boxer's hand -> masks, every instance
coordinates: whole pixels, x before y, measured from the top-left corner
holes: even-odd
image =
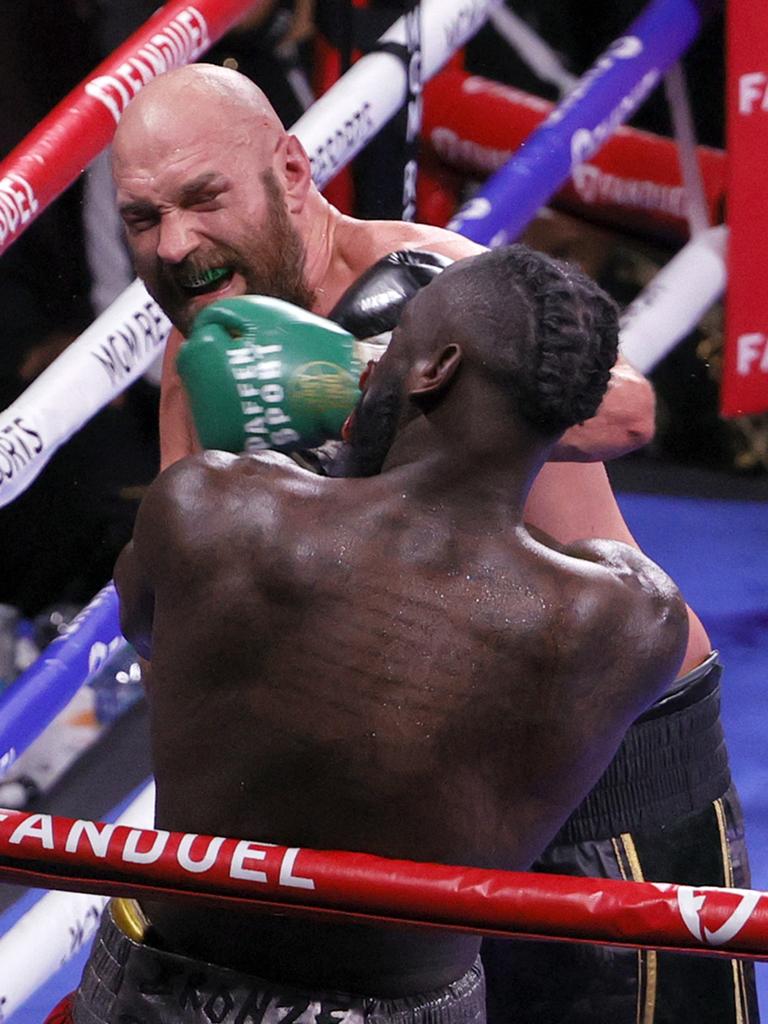
[[[388,344],[391,333],[399,321],[404,305],[419,290],[454,261],[449,258],[433,252],[414,250],[403,250],[388,254],[370,267],[344,294],[328,316],[352,333],[363,345],[360,356],[365,359],[379,359]]]
[[[284,301],[260,296],[245,296],[213,302],[198,314],[187,342],[181,348],[176,365],[187,394],[201,445],[236,453],[268,449],[283,451],[314,447],[337,435],[359,396],[357,384],[361,369],[354,352],[354,337],[338,325]]]

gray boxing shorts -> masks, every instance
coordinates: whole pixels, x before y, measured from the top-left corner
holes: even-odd
[[[107,905],[72,1006],[73,1024],[485,1024],[485,989],[483,973],[479,958],[465,975],[445,988],[420,995],[390,999],[372,998],[336,992],[312,992],[276,983],[158,949],[129,937],[116,923],[118,906]]]

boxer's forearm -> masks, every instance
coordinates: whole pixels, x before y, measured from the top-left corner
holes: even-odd
[[[161,389],[160,413],[159,420],[160,450],[160,461],[162,471],[186,456],[202,451],[197,438],[186,398],[180,383],[177,379]]]
[[[595,416],[565,433],[549,457],[552,461],[603,462],[627,453],[645,445],[652,439],[654,432],[655,399],[651,383],[621,357],[613,369],[608,390]]]
[[[183,458],[201,450],[192,421],[189,405],[176,369],[176,357],[183,340],[181,334],[174,328],[167,342],[162,369],[159,418],[160,458],[161,471]]]
[[[604,466],[600,463],[550,462],[542,467],[529,493],[524,512],[524,520],[563,544],[570,544],[581,539],[598,537],[622,541],[638,547],[624,520],[611,488]]]

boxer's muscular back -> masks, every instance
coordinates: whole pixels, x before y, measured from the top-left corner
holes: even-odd
[[[553,462],[544,467],[531,492],[526,519],[563,543],[576,538],[599,536],[614,539],[638,547],[623,518],[601,463],[569,463]],[[455,260],[483,249],[467,239],[446,230],[425,225],[388,221],[367,222],[339,216],[337,220],[335,253],[326,279],[322,282],[314,312],[324,315],[330,311],[347,288],[380,257],[394,250],[405,248],[430,249]],[[162,468],[200,449],[184,392],[175,367],[177,352],[183,340],[175,329],[169,338],[164,357],[160,407],[160,439]],[[709,638],[696,614],[689,608],[689,644],[680,674],[690,671],[707,657],[711,649]]]
[[[656,621],[668,602],[643,597],[602,566],[557,555],[519,532],[513,545],[505,514],[490,528],[482,514],[469,521],[457,513],[402,498],[398,472],[362,481],[324,481],[278,457],[231,460],[211,455],[185,462],[155,487],[136,531],[137,551],[151,577],[155,595],[151,705],[158,827],[263,839],[291,845],[372,851],[389,856],[496,867],[526,867],[605,768],[629,723],[675,674],[674,637]],[[263,973],[285,970],[285,957],[265,962],[264,951],[290,944],[297,980],[309,973],[325,986],[359,986],[402,975],[402,963],[428,964],[417,984],[440,985],[472,960],[477,943],[465,937],[377,932],[324,929],[322,943],[299,922],[248,917],[234,928],[231,920],[153,906],[152,916],[169,935],[190,935],[188,951]],[[638,650],[637,636],[648,636],[648,649]]]

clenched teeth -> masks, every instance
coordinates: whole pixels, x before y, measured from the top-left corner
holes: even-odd
[[[225,278],[230,277],[232,272],[229,268],[223,267],[218,267],[194,272],[180,279],[180,284],[186,289],[191,291],[202,292],[209,291],[221,281]]]

